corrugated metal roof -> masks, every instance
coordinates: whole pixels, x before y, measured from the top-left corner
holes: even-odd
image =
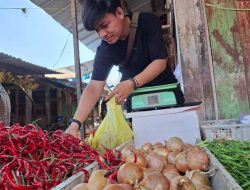
[[[76,87],[75,82],[73,82],[66,80],[51,78],[39,78],[35,79],[35,82],[39,84],[39,86],[48,86],[56,88],[70,88],[75,89]]]
[[[32,2],[43,9],[65,28],[71,32],[72,32],[71,15],[70,0],[31,0]],[[79,2],[83,2],[80,0],[79,1],[77,5],[78,28],[78,32],[79,40],[90,49],[95,52],[97,47],[100,43],[100,40],[97,35],[94,31],[90,32],[85,30],[82,23],[81,15],[82,7],[80,3]],[[151,0],[128,0],[128,6],[131,10],[132,11],[147,11],[151,12],[152,11]],[[163,0],[154,0],[154,5],[157,10],[162,6],[163,2]]]
[[[60,73],[46,68],[29,63],[18,58],[13,57],[9,55],[2,53],[0,53],[0,71],[5,72],[11,72],[12,74],[19,75],[35,75],[54,74],[58,74]]]
[[[75,67],[74,65],[72,66],[66,67],[54,70],[60,73],[63,73],[61,74],[48,74],[44,76],[51,78],[64,79],[75,78]],[[93,69],[93,63],[94,61],[92,60],[90,61],[88,61],[80,64],[81,68],[81,76],[84,76],[91,73]]]

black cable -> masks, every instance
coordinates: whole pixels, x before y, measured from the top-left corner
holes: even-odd
[[[54,65],[53,68],[55,67],[61,58],[67,45],[69,39],[70,33],[69,33],[65,44],[59,57],[57,61]]]

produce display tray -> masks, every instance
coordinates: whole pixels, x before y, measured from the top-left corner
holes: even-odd
[[[207,148],[204,148],[206,151],[210,159],[210,165],[209,170],[215,170],[215,173],[209,178],[210,180],[211,186],[213,190],[243,190],[235,180],[218,160]],[[85,176],[83,172],[79,172],[66,180],[52,189],[53,190],[69,190],[76,185],[85,181]],[[97,163],[94,163],[85,168],[85,169],[89,171],[90,173],[97,165]],[[128,144],[133,145],[133,141],[128,141],[130,142],[125,143],[118,147],[117,148],[118,150],[121,149]]]
[[[79,172],[77,173],[64,181],[53,188],[51,189],[54,190],[70,190],[75,186],[80,183],[84,183],[85,179],[85,175],[84,172]],[[90,172],[96,167],[98,167],[98,163],[96,161],[85,168],[88,172]],[[116,148],[117,150],[121,150],[124,146],[128,145],[132,145],[133,143],[133,141],[130,141],[126,142]]]
[[[211,140],[221,138],[229,140],[229,139],[238,140],[250,140],[250,124],[243,124],[239,123],[236,119],[227,119],[225,120],[221,120],[215,121],[217,120],[206,121],[202,123],[201,124],[200,128],[201,130],[201,134],[203,139]]]
[[[228,172],[224,167],[218,160],[211,152],[211,151],[206,148],[204,148],[206,151],[210,159],[210,168],[208,169],[212,170],[215,169],[215,171],[214,175],[210,177],[210,183],[213,190],[243,190],[235,180]]]

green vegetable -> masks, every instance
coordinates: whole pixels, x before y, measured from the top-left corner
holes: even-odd
[[[250,190],[250,141],[246,141],[226,140],[219,139],[217,140],[209,141],[205,141],[200,143],[199,146],[203,147],[207,147],[223,165],[230,174],[244,190]]]

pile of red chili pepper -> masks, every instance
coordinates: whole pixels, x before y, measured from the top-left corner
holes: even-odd
[[[87,144],[68,134],[63,134],[63,132],[59,130],[51,134],[46,131],[41,129],[35,125],[31,124],[24,126],[20,126],[19,124],[15,124],[9,128],[5,127],[1,122],[0,124],[0,190],[17,189],[27,190],[32,189],[45,190],[55,186],[79,171],[83,171],[88,179],[89,174],[84,168],[95,161],[99,163],[100,167],[104,169],[111,170],[116,166],[120,165],[122,162],[121,156],[118,150],[117,154],[112,151],[106,151],[105,155],[100,155],[97,151],[93,149]]]

